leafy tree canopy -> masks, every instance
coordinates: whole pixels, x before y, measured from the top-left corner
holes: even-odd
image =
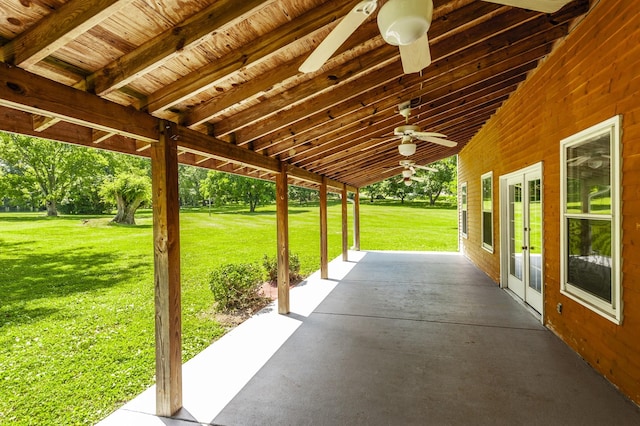
[[[0,162],[3,170],[2,177],[5,197],[9,197],[26,206],[37,208],[44,204],[47,209],[47,215],[55,217],[58,213],[58,205],[68,197],[73,186],[86,179],[90,179],[98,174],[99,170],[106,165],[103,157],[94,150],[27,136],[12,134],[0,133]]]
[[[249,207],[250,212],[255,212],[256,207],[261,204],[265,204],[275,200],[275,184],[271,182],[230,174],[214,171],[209,171],[206,178],[201,183],[201,187],[202,195],[216,205],[222,205],[231,202],[245,202]]]

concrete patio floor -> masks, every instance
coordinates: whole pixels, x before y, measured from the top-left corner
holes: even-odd
[[[336,259],[329,265],[330,280],[321,280],[316,273],[291,292],[291,315],[277,315],[273,306],[242,324],[183,366],[183,409],[172,418],[154,417],[155,389],[151,388],[101,422],[100,426],[123,425],[343,425],[640,425],[640,409],[621,394],[540,323],[536,317],[458,253],[350,252],[349,263]]]

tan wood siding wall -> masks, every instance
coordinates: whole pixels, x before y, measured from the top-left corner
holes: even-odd
[[[640,73],[640,1],[610,0],[600,2],[557,48],[462,151],[459,158],[459,182],[468,181],[469,238],[461,238],[461,248],[468,257],[495,280],[500,280],[499,177],[543,160],[544,186],[545,324],[607,378],[635,401],[640,403]],[[618,114],[622,114],[622,193],[623,323],[619,326],[560,294],[560,256],[559,223],[560,175],[559,150],[560,140]],[[490,170],[494,171],[494,254],[481,249],[480,175]],[[556,311],[557,302],[563,304],[562,315]]]

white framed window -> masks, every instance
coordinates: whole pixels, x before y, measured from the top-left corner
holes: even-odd
[[[493,171],[481,175],[481,202],[482,214],[481,218],[482,234],[482,247],[493,254],[493,198],[492,194],[493,188]]]
[[[620,189],[621,180],[620,149],[621,116],[616,116],[561,141],[560,147],[561,181],[561,240],[561,293],[618,324],[622,323],[622,311],[620,247],[621,242]]]
[[[460,231],[462,236],[466,238],[468,237],[468,220],[467,197],[467,182],[462,182],[460,189],[460,208],[461,216],[460,220],[461,220],[460,224],[461,228]]]

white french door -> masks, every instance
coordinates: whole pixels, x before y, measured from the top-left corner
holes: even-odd
[[[542,214],[543,208],[542,201],[542,180],[541,165],[537,165],[501,178],[502,199],[503,249],[503,281],[509,289],[538,312],[542,314],[543,304],[543,285]]]

